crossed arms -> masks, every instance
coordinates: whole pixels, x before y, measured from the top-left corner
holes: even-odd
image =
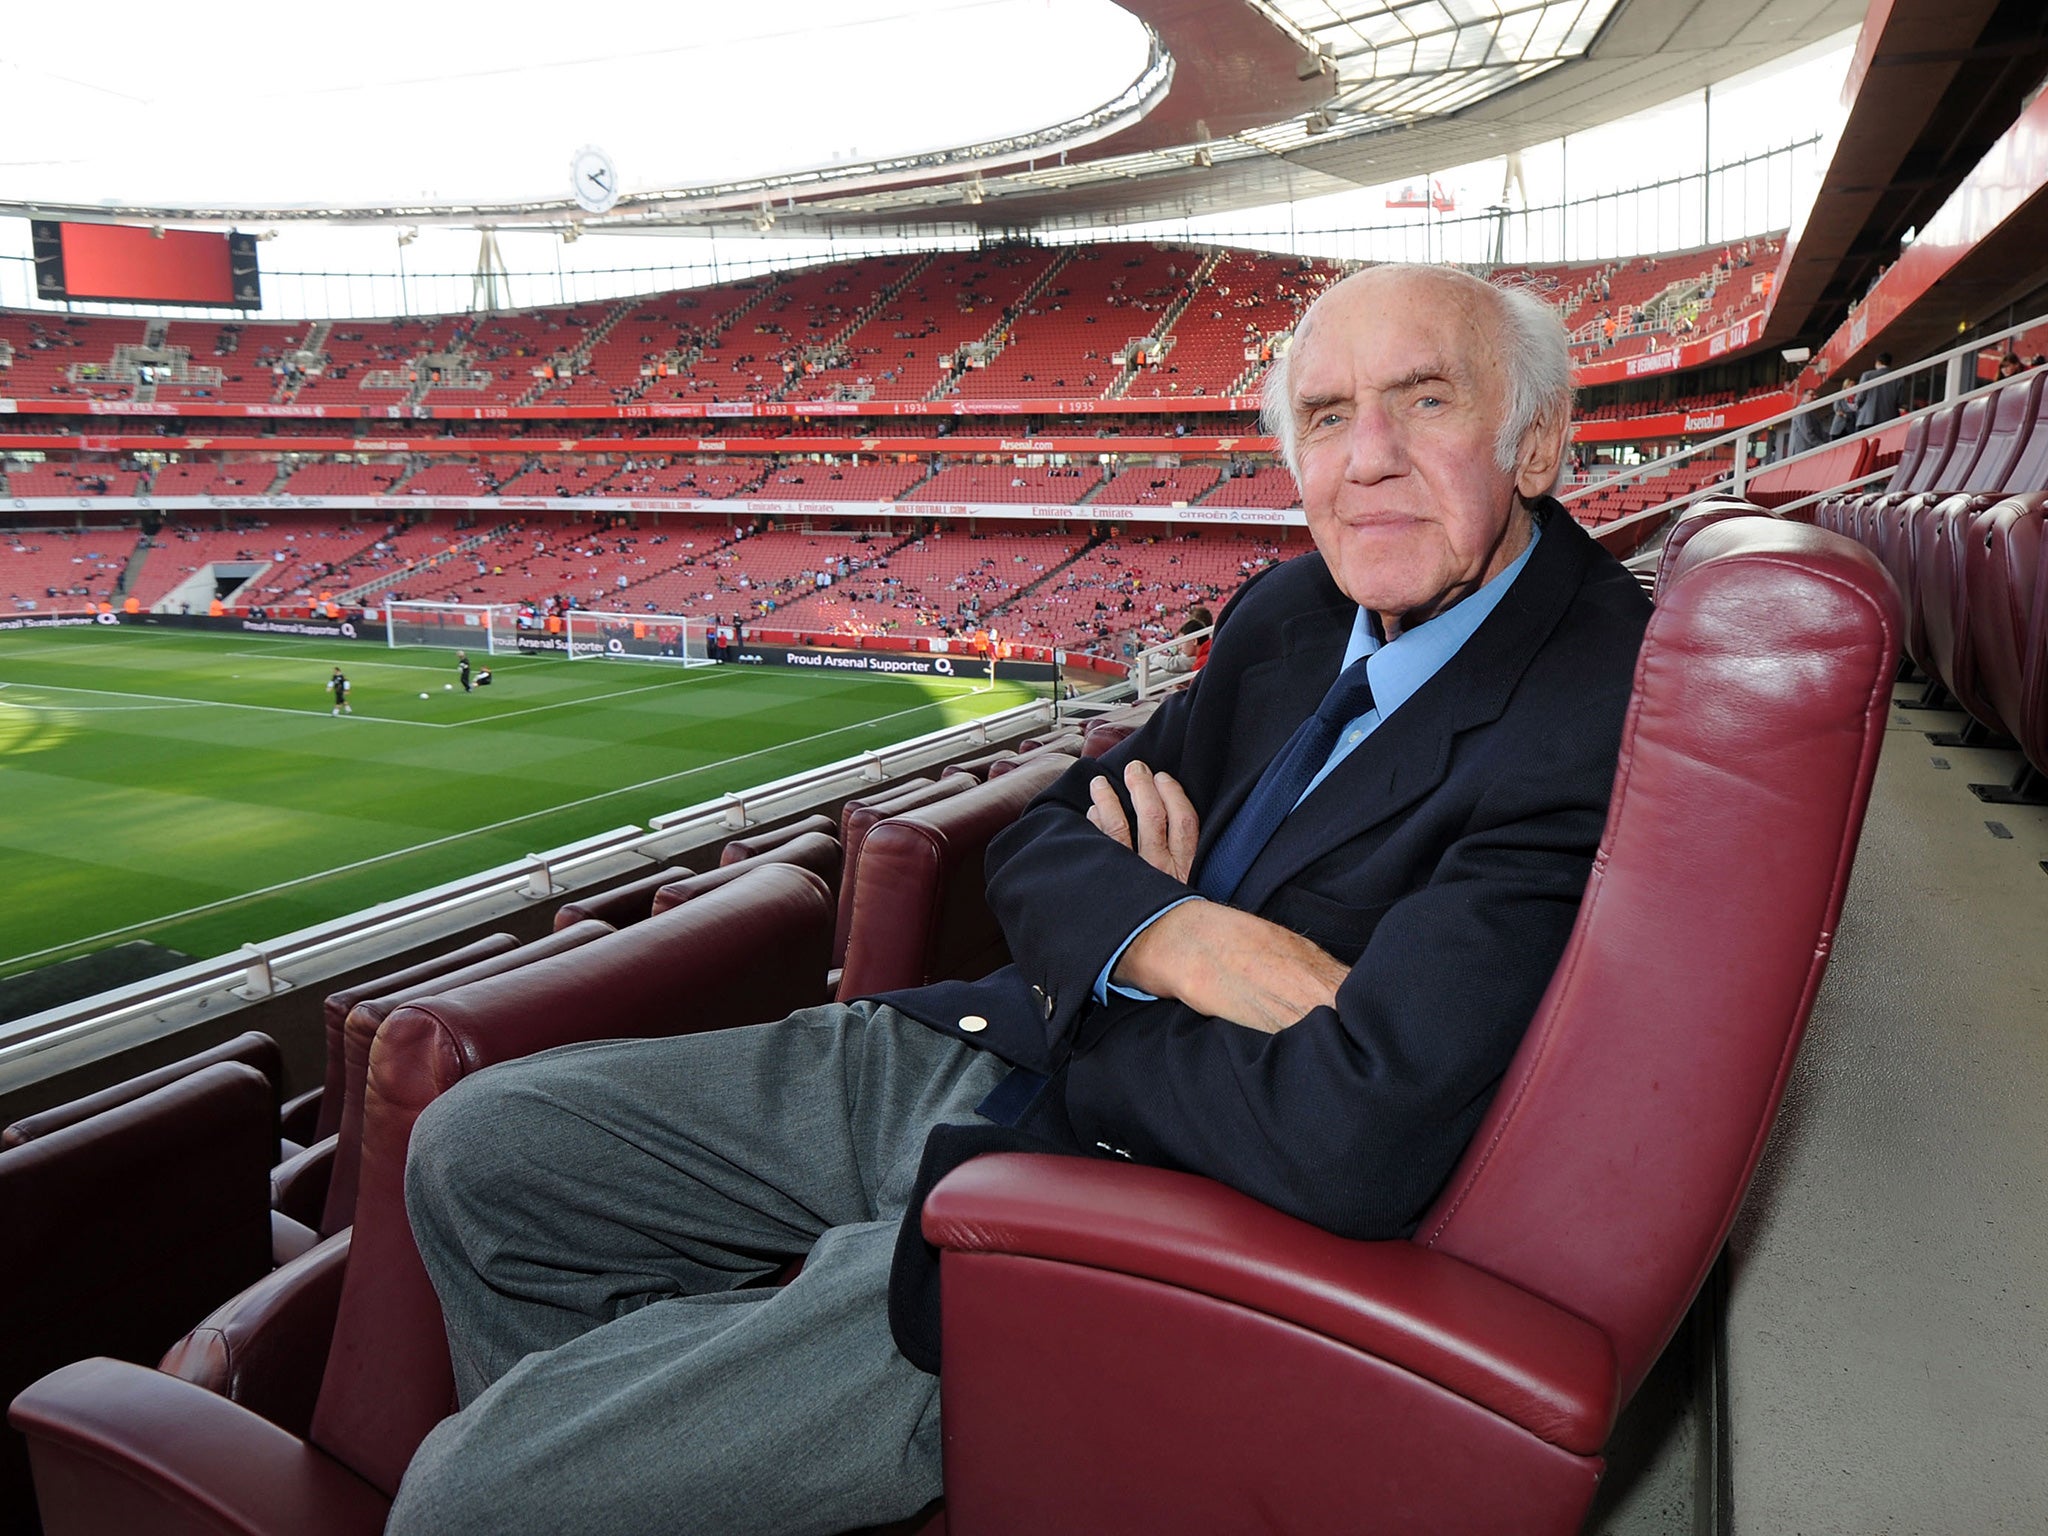
[[[1283,927],[1225,905],[1199,900],[1176,906],[1143,930],[1120,958],[1112,980],[1157,996],[1177,1000],[1207,1016],[1269,1034],[1288,1028],[1319,1007],[1333,1008],[1348,967],[1307,939]],[[1088,822],[1126,848],[1133,849],[1147,864],[1187,884],[1200,832],[1199,817],[1179,782],[1133,758],[1122,774],[1137,822],[1134,829],[1106,778],[1091,780]]]

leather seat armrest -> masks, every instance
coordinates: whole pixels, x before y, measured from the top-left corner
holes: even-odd
[[[1618,1372],[1611,1344],[1593,1325],[1455,1258],[1403,1241],[1364,1242],[1345,1239],[1296,1220],[1204,1178],[1154,1168],[1032,1154],[999,1154],[975,1159],[942,1179],[923,1206],[923,1233],[943,1251],[1032,1257],[1136,1276],[1194,1291],[1297,1324],[1415,1373],[1579,1456],[1598,1453],[1618,1411]]]
[[[386,1498],[339,1463],[240,1406],[184,1381],[143,1366],[97,1358],[71,1364],[41,1379],[14,1400],[8,1422],[28,1437],[46,1536],[78,1536],[114,1530],[181,1536],[376,1536],[389,1513]]]
[[[338,1135],[331,1135],[276,1166],[271,1172],[271,1202],[273,1210],[317,1231],[321,1220],[338,1145]]]

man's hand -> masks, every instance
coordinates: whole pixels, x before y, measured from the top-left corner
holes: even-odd
[[[1116,794],[1100,776],[1089,784],[1092,804],[1087,816],[1089,822],[1127,848],[1132,848],[1150,865],[1184,882],[1188,879],[1199,838],[1199,817],[1181,786],[1167,774],[1153,772],[1146,764],[1134,760],[1125,768],[1124,779],[1137,818],[1136,839]]]
[[[1172,909],[1146,928],[1122,955],[1112,981],[1182,1002],[1205,1014],[1271,1034],[1291,1026],[1317,1007],[1332,1006],[1348,968],[1314,944],[1291,931],[1227,906],[1199,900]],[[1199,835],[1199,816],[1176,780],[1133,760],[1123,774],[1137,820],[1135,835],[1112,788],[1100,777],[1091,784],[1090,823],[1175,879],[1188,880]]]
[[[1269,1034],[1288,1028],[1319,1007],[1333,1007],[1348,967],[1302,936],[1256,916],[1204,899],[1172,908],[1143,930],[1122,955],[1112,981],[1177,1000],[1205,1014]]]

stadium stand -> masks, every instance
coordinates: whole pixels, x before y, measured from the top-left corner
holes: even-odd
[[[1241,461],[1231,466],[1231,474],[1220,479],[1214,488],[1201,498],[1203,505],[1282,509],[1299,506],[1300,494],[1292,475],[1280,464]]]
[[[359,464],[332,462],[309,462],[292,469],[277,488],[279,494],[335,496],[377,496],[389,494],[406,473],[406,466],[391,464]]]
[[[1013,317],[1026,296],[1062,263],[1063,253],[1023,246],[967,255],[943,254],[916,272],[893,298],[845,339],[846,360],[821,376],[820,385],[851,385],[855,396],[878,401],[919,400],[931,397],[949,376],[953,358],[964,345],[983,342],[996,327]]]
[[[1219,471],[1214,465],[1137,467],[1125,470],[1106,482],[1090,499],[1091,503],[1106,506],[1185,506],[1198,500],[1218,483]]]
[[[1104,395],[1117,378],[1127,341],[1153,334],[1194,286],[1194,269],[1205,258],[1192,251],[1141,246],[1102,246],[1077,248],[1048,285],[999,333],[997,348],[984,366],[960,370],[953,392],[970,399]]]
[[[1021,503],[1076,504],[1091,498],[1107,477],[1096,466],[1031,467],[1008,464],[947,464],[902,498],[912,503]]]
[[[179,462],[166,464],[156,471],[150,486],[151,494],[159,496],[209,496],[232,497],[266,495],[275,488],[280,478],[280,467],[270,460],[202,463]]]
[[[961,634],[985,626],[1017,593],[1044,579],[1070,557],[1083,541],[1079,535],[990,533],[936,530],[893,547],[865,567],[850,570],[846,577],[775,610],[776,623],[860,633],[911,634]]]
[[[5,613],[76,611],[110,601],[127,566],[135,537],[130,530],[41,529],[0,534],[0,588],[6,599]]]

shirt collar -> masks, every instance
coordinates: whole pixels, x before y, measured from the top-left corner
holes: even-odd
[[[1346,668],[1362,657],[1369,657],[1368,670],[1376,712],[1382,721],[1419,690],[1448,662],[1488,617],[1527,564],[1542,533],[1541,523],[1532,520],[1528,545],[1505,569],[1475,592],[1442,613],[1390,641],[1382,640],[1376,618],[1362,607],[1357,612],[1343,662]]]

